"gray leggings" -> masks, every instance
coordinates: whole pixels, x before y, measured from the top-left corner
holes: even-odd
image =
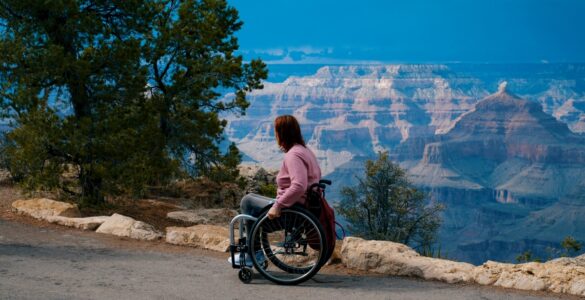
[[[244,196],[241,201],[240,206],[241,212],[244,214],[250,215],[254,217],[258,217],[262,210],[272,203],[274,203],[275,199],[256,194],[251,193]],[[253,222],[251,221],[245,222],[246,231],[246,235],[249,235]]]
[[[256,217],[258,217],[261,211],[270,204],[274,203],[275,199],[256,194],[251,193],[244,196],[241,201],[240,205],[241,213],[246,214]]]

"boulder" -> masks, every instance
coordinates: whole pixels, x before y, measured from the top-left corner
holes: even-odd
[[[197,224],[229,224],[232,218],[238,214],[237,211],[229,209],[200,209],[198,210],[191,210],[175,211],[167,213],[167,218]]]
[[[472,281],[471,272],[475,267],[471,264],[421,256],[415,251],[409,247],[403,244],[386,241],[369,241],[354,237],[348,237],[343,240],[341,252],[341,259],[343,264],[348,267],[364,271],[369,271],[382,274],[391,275],[409,276],[452,283]]]
[[[164,235],[156,230],[152,225],[139,221],[135,220],[132,218],[118,214],[114,214],[97,228],[96,232],[124,237],[128,237],[140,240],[155,240],[160,238]]]
[[[341,255],[342,241],[337,241],[334,249],[330,259],[329,260],[326,264],[327,265],[329,265],[338,264],[342,262]]]
[[[82,218],[73,218],[58,216],[50,216],[46,218],[48,222],[65,226],[72,227],[84,230],[95,230],[110,218],[109,216],[98,216]]]
[[[13,210],[21,214],[26,214],[38,219],[45,219],[50,216],[75,217],[80,217],[81,215],[77,205],[53,200],[45,198],[38,198],[34,199],[22,200],[13,201],[12,206]]]
[[[228,252],[230,243],[229,238],[229,232],[228,228],[219,226],[209,225],[197,225],[189,227],[166,227],[166,242],[171,244],[188,246],[212,250],[222,252]]]
[[[576,258],[561,258],[542,263],[533,262],[521,264],[508,264],[489,261],[475,268],[472,273],[475,282],[484,285],[490,285],[525,290],[542,291],[546,291],[558,293],[565,293],[582,296],[585,296],[585,261],[584,257],[578,257]]]

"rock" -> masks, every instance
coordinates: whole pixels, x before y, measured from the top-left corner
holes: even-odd
[[[164,235],[156,230],[152,225],[139,221],[135,220],[132,218],[118,214],[114,214],[106,220],[95,232],[125,237],[141,240],[155,240],[160,238]]]
[[[442,281],[450,283],[465,282],[472,282],[471,272],[474,267],[472,264],[456,262],[442,259],[431,258],[422,256],[408,246],[402,244],[386,241],[367,241],[360,238],[352,237],[344,238],[341,253],[341,257],[342,263],[348,267],[382,274],[391,275],[409,276]]]
[[[342,246],[342,241],[337,241],[333,252],[329,261],[325,264],[328,265],[338,264],[342,262],[341,252]]]
[[[190,227],[166,227],[166,242],[172,244],[179,245],[183,245],[206,249],[222,252],[228,252],[230,243],[229,240],[229,230],[225,227],[210,225],[197,225]]]
[[[191,210],[175,211],[167,213],[167,218],[188,222],[196,224],[229,224],[232,218],[238,214],[237,211],[229,209],[202,209],[198,210]]]
[[[58,216],[50,216],[46,218],[48,222],[65,226],[72,227],[84,230],[95,230],[110,218],[109,216],[98,216],[82,218],[73,218]]]
[[[585,296],[585,269],[583,256],[575,258],[562,258],[543,263],[508,264],[489,261],[475,268],[472,273],[475,282],[484,285],[491,285],[524,290],[545,291],[559,293],[565,293],[582,296]]]
[[[80,217],[81,215],[77,205],[53,200],[45,198],[38,198],[34,199],[22,200],[13,201],[12,206],[13,210],[19,213],[29,215],[38,219],[45,219],[50,216],[75,217]]]

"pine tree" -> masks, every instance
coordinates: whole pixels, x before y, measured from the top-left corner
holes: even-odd
[[[126,193],[140,194],[148,183],[163,183],[182,171],[198,176],[227,158],[218,148],[226,122],[219,116],[225,112],[243,113],[247,106],[246,93],[262,87],[261,80],[267,76],[266,66],[258,59],[244,64],[242,57],[235,54],[238,46],[234,33],[242,27],[237,11],[222,0],[179,1],[175,0],[127,0],[121,1],[87,0],[36,1],[32,0],[1,0],[0,5],[0,117],[11,122],[11,129],[6,135],[4,152],[10,172],[23,186],[32,189],[60,189],[77,197],[87,204],[100,204],[105,196]],[[68,172],[76,174],[73,181],[64,180],[61,175]],[[234,157],[234,150],[230,149],[228,156]]]
[[[342,200],[336,208],[340,215],[344,216],[348,222],[350,232],[355,235],[370,239],[394,241],[413,246],[422,251],[428,251],[436,239],[436,234],[441,222],[439,213],[445,208],[439,204],[427,204],[425,195],[412,186],[407,179],[405,171],[389,159],[387,152],[379,153],[377,160],[368,160],[365,165],[365,177],[358,177],[359,184],[354,187],[343,187],[342,192]]]

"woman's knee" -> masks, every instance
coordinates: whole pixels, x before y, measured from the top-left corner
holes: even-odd
[[[241,200],[240,205],[240,209],[243,211],[248,210],[251,206],[254,198],[253,194],[249,193],[251,194],[246,194]]]

